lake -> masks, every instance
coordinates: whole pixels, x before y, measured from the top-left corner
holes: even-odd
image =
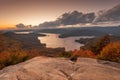
[[[40,37],[37,38],[42,42],[40,43],[45,43],[47,48],[55,48],[64,47],[66,51],[72,51],[76,49],[80,49],[81,46],[84,46],[84,44],[81,44],[77,42],[74,41],[77,40],[81,38],[93,38],[93,36],[85,36],[73,37],[63,38],[59,38],[59,34],[43,33],[40,34],[44,34],[48,36]]]

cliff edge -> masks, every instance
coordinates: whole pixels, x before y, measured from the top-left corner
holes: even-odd
[[[75,62],[70,61],[69,59],[63,58],[56,58],[40,57],[36,57],[32,59],[22,63],[15,65],[10,66],[5,68],[1,70],[0,71],[0,80],[120,80],[120,64],[118,63],[111,62],[107,61],[99,61],[94,59],[86,58],[77,58],[79,59]]]

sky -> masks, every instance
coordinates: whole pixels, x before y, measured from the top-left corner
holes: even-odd
[[[120,0],[0,0],[0,29],[6,28],[13,27],[17,24],[20,23],[22,23],[26,25],[32,24],[30,25],[37,25],[46,21],[52,21],[59,17],[60,17],[60,15],[66,12],[71,12],[75,10],[79,11],[80,12],[86,13],[93,12],[98,12],[100,10],[106,10],[111,8],[116,5],[120,3]]]

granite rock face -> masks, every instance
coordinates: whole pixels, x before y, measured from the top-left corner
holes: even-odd
[[[120,80],[120,64],[118,63],[111,62],[107,61],[98,61],[94,59],[86,58],[77,58],[79,59],[75,62],[70,61],[69,59],[63,58],[55,58],[41,57],[38,57],[34,58],[25,62],[15,65],[10,66],[5,68],[0,71],[0,80]]]

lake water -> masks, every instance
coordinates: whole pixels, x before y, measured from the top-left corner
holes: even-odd
[[[34,31],[28,31],[30,32],[26,31],[25,31],[23,32],[13,32],[16,34],[29,34],[33,32]]]
[[[81,49],[79,48],[85,44],[81,44],[77,42],[74,41],[77,40],[81,38],[93,38],[93,36],[87,36],[73,37],[63,38],[59,38],[59,34],[43,33],[42,34],[48,35],[43,37],[38,37],[38,39],[42,42],[40,43],[45,43],[46,45],[46,47],[51,48],[55,48],[64,47],[66,51],[71,51],[72,49],[72,51],[76,49]]]

